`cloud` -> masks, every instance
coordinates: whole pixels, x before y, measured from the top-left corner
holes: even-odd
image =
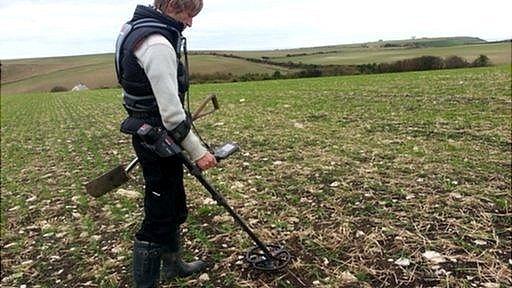
[[[284,48],[375,41],[379,39],[401,39],[413,36],[424,37],[453,36],[474,36],[486,38],[505,38],[510,36],[508,25],[508,12],[512,6],[505,1],[489,0],[484,5],[479,0],[455,1],[434,0],[428,1],[407,1],[403,0],[385,1],[366,0],[348,1],[319,0],[313,1],[289,0],[259,1],[217,0],[205,5],[205,10],[197,18],[195,26],[190,33],[192,38],[200,38],[195,41],[201,49],[208,49],[207,45],[212,45],[214,49],[239,49],[243,45],[245,49]],[[485,11],[485,7],[492,7],[492,13]],[[216,39],[207,41],[209,35],[216,35],[209,38]],[[220,38],[224,41],[215,40]]]
[[[186,32],[192,49],[272,49],[374,41],[381,39],[401,39],[413,36],[423,37],[446,36],[474,36],[490,39],[511,37],[508,21],[511,5],[508,1],[489,0],[484,3],[477,0],[453,0],[407,1],[403,0],[383,1],[369,0],[347,1],[317,0],[205,0],[204,10],[194,19],[194,27]],[[118,31],[122,24],[130,18],[137,4],[150,4],[153,0],[103,0],[78,1],[74,0],[0,1],[0,59],[11,58],[112,52]]]
[[[50,55],[62,55],[57,53],[70,52],[65,54],[94,52],[112,50],[117,33],[123,22],[130,18],[133,8],[139,1],[53,1],[22,1],[10,2],[2,7],[0,11],[0,33],[2,41],[0,45],[0,55],[2,59],[14,57],[30,57]],[[105,39],[110,39],[108,45]]]

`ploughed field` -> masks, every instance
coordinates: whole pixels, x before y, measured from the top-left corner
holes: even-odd
[[[186,177],[190,215],[184,230],[185,258],[205,257],[216,265],[200,278],[188,278],[173,282],[169,287],[506,287],[512,286],[511,255],[511,66],[394,74],[202,85],[192,86],[192,107],[210,93],[217,93],[221,106],[220,111],[196,124],[205,139],[216,145],[228,140],[239,142],[242,150],[206,175],[264,241],[283,243],[295,257],[286,270],[271,275],[249,270],[241,258],[245,250],[253,245],[249,238],[191,177]],[[119,132],[119,123],[124,117],[119,89],[72,93],[2,95],[1,103],[1,287],[131,287],[131,240],[143,216],[141,169],[135,169],[132,180],[121,189],[96,200],[86,195],[82,184],[123,162],[128,162],[133,156],[129,138]]]

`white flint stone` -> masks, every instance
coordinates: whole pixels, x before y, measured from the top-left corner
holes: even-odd
[[[203,205],[215,205],[216,203],[216,201],[210,198],[205,198],[203,201]]]
[[[295,122],[294,125],[295,128],[302,129],[304,128],[304,125],[301,123]]]
[[[350,272],[346,271],[342,273],[341,278],[343,283],[346,284],[358,282],[358,279],[353,275]]]
[[[301,220],[295,217],[290,217],[289,220],[290,222],[295,223],[299,223],[300,221]]]
[[[118,189],[116,193],[120,195],[128,198],[135,199],[140,198],[142,196],[141,193],[139,193],[135,191],[123,189]]]
[[[335,181],[336,182],[332,182],[330,185],[330,187],[337,187],[341,184],[339,182]]]
[[[24,266],[33,264],[34,261],[32,260],[28,260],[23,262],[20,264]]]
[[[394,262],[395,264],[400,266],[405,267],[409,266],[411,263],[410,259],[402,257],[400,258]]]
[[[444,256],[437,252],[433,251],[425,251],[422,255],[433,264],[440,264],[446,262],[446,260]]]
[[[203,273],[203,274],[199,276],[199,281],[201,282],[205,282],[210,280],[209,275],[207,273]]]

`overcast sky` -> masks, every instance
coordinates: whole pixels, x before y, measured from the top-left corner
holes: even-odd
[[[356,0],[352,1],[326,0],[205,0],[204,10],[195,18],[193,27],[184,33],[189,39],[189,50],[208,50],[213,49],[238,50],[290,48],[367,42],[380,40],[407,39],[413,36],[421,37],[468,36],[479,37],[486,40],[501,40],[511,38],[510,20],[511,2],[504,0],[431,0],[427,1],[395,0]],[[115,39],[122,24],[131,17],[136,4],[150,4],[153,0],[11,0],[0,0],[0,59],[71,55],[113,52]]]

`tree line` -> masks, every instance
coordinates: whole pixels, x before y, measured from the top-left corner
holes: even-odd
[[[204,54],[240,59],[256,63],[266,64],[296,70],[294,72],[283,73],[277,69],[274,73],[248,73],[240,75],[229,73],[218,72],[205,74],[197,73],[192,73],[190,76],[191,83],[212,83],[235,82],[242,82],[264,80],[283,79],[306,78],[328,76],[336,76],[385,73],[447,69],[490,66],[492,64],[489,58],[485,55],[481,55],[472,62],[458,56],[450,56],[445,58],[434,56],[424,56],[408,59],[387,63],[375,63],[355,65],[328,65],[306,64],[299,62],[275,62],[266,57],[260,59],[256,58],[247,58],[231,54],[225,54],[213,52]],[[54,86],[49,92],[56,92],[69,91],[69,89],[63,86]]]
[[[450,56],[445,58],[434,56],[424,56],[387,63],[374,63],[354,65],[328,65],[306,64],[299,62],[276,62],[271,60],[267,57],[257,58],[249,58],[231,54],[212,52],[207,54],[210,55],[240,59],[255,63],[265,64],[270,65],[297,70],[296,72],[284,73],[277,70],[273,73],[248,73],[240,75],[235,75],[231,73],[223,73],[219,72],[207,74],[195,73],[191,73],[190,78],[192,83],[241,82],[259,80],[284,79],[333,76],[371,74],[416,71],[463,68],[491,66],[491,60],[485,55],[481,55],[471,62],[459,56]]]

